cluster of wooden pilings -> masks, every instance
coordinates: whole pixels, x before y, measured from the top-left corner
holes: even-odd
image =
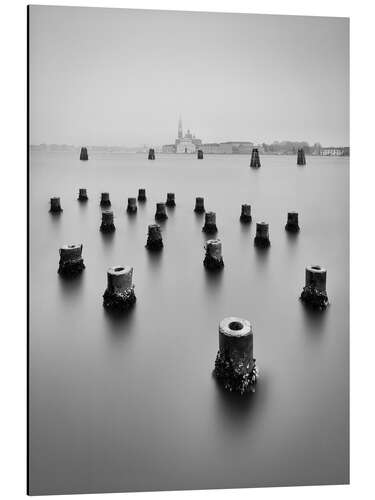
[[[248,320],[236,317],[228,317],[219,322],[219,347],[215,361],[214,374],[225,389],[243,394],[253,390],[259,376],[259,372],[253,353],[253,330]],[[107,286],[103,295],[103,306],[110,311],[127,311],[133,307],[136,301],[133,280],[133,267],[118,265],[110,267],[107,271]],[[315,309],[324,310],[328,304],[326,285],[327,270],[319,265],[312,265],[305,268],[305,283],[300,298],[303,303]],[[59,249],[60,258],[58,272],[62,277],[75,277],[85,269],[82,253],[82,244],[68,244]],[[203,264],[207,272],[219,272],[225,267],[222,252],[222,241],[218,238],[213,238],[206,241]],[[214,236],[218,231],[216,213],[212,211],[206,211],[203,197],[196,197],[194,211],[198,214],[204,214],[203,232]],[[104,191],[101,195],[100,204],[103,208],[100,229],[104,233],[116,231],[109,193]],[[161,226],[156,223],[148,225],[146,248],[150,251],[160,251],[164,248]],[[255,247],[266,249],[271,246],[268,222],[256,222]],[[156,202],[155,221],[164,221],[168,219],[166,207],[172,208],[176,207],[175,193],[169,192],[166,197],[166,202]],[[135,215],[137,211],[137,203],[147,202],[146,190],[140,187],[137,197],[129,197],[126,212]],[[300,231],[298,211],[287,212],[286,231],[296,233]],[[239,220],[244,224],[252,223],[251,204],[242,204]],[[51,197],[50,202],[50,213],[59,214],[63,211],[59,197]],[[250,166],[258,169],[260,165],[259,151],[253,148]],[[78,198],[81,203],[89,200],[86,188],[80,188]],[[299,149],[297,159],[298,165],[306,165],[304,150]],[[81,160],[88,160],[87,148],[81,148]],[[150,149],[148,159],[155,160],[155,151]],[[203,152],[198,150],[198,159],[203,159]]]

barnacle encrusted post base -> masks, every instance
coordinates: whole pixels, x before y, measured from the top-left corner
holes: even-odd
[[[130,309],[136,302],[136,297],[134,291],[134,286],[132,283],[133,267],[116,266],[108,269],[107,274],[107,288],[103,295],[103,306],[107,309],[117,311],[125,311]]]
[[[315,265],[306,267],[305,272],[305,285],[301,294],[300,299],[307,305],[315,309],[322,310],[326,308],[329,302],[326,290],[326,282],[327,270],[318,265]]]
[[[103,305],[106,309],[120,311],[125,311],[130,309],[134,305],[136,301],[136,297],[134,291],[134,285],[130,289],[122,291],[118,291],[112,292],[107,289],[103,295]]]
[[[258,378],[258,372],[253,355],[253,333],[249,321],[236,317],[229,317],[222,320],[219,325],[219,348],[215,362],[214,374],[223,387],[227,390],[240,393],[241,395],[252,390]]]
[[[304,287],[302,292],[300,298],[305,304],[313,308],[323,310],[328,306],[328,298],[327,293],[319,290],[313,286],[309,285]]]
[[[215,368],[214,373],[219,382],[222,384],[225,389],[231,392],[238,392],[242,395],[248,392],[254,392],[255,388],[254,388],[259,376],[259,371],[255,363],[255,359],[252,360],[252,369],[250,363],[240,362],[242,361],[236,361],[232,358],[226,359],[224,352],[219,350],[215,362]]]
[[[59,249],[60,258],[59,263],[58,273],[63,276],[70,277],[76,276],[82,272],[85,268],[84,262],[82,256],[82,245],[65,245]]]
[[[206,251],[205,257],[203,263],[205,268],[211,271],[216,271],[222,269],[224,266],[224,262],[222,256],[222,245],[220,239],[214,239],[212,240],[208,240],[205,247]]]
[[[268,237],[262,237],[256,236],[254,239],[254,244],[256,247],[263,248],[268,248],[270,245],[270,241]]]
[[[300,228],[298,224],[294,224],[294,223],[287,222],[286,226],[285,224],[285,229],[286,231],[295,233],[300,231]]]

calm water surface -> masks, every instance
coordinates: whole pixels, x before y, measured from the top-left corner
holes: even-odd
[[[344,483],[349,481],[349,160],[344,158],[307,158],[307,167],[297,167],[295,157],[263,157],[260,170],[249,169],[247,156],[206,156],[202,162],[191,156],[158,155],[153,163],[141,155],[91,155],[89,162],[80,162],[77,154],[32,152],[30,158],[30,493],[47,494],[171,489],[192,489]],[[218,322],[231,314],[249,319],[254,329],[254,352],[261,375],[255,393],[243,398],[224,392],[211,375],[218,346]],[[106,287],[106,268],[117,264],[133,266],[137,300],[135,309],[125,318],[113,317],[102,308],[102,295]],[[217,212],[218,237],[223,241],[224,271],[215,277],[206,273],[203,266],[205,236],[201,229],[204,219],[193,212],[195,196],[204,196],[206,208]],[[312,314],[297,300],[304,284],[305,264],[318,264],[328,267],[327,283],[330,305],[323,314]],[[147,225],[154,222],[155,203],[166,199],[167,191],[175,192],[177,207],[168,211],[169,218],[162,226],[165,248],[158,257],[145,251]],[[69,243],[82,243],[86,269],[79,278],[67,282],[57,275],[59,246]],[[115,215],[116,232],[110,237],[100,234],[100,192],[109,190]],[[256,221],[269,221],[271,245],[269,251],[257,251],[253,245]],[[126,214],[127,197],[136,196],[140,186],[146,188],[148,200],[133,217]],[[299,211],[301,232],[291,237],[284,229],[287,211]],[[241,203],[252,205],[253,222],[249,227],[239,224]],[[49,214],[49,197],[60,196],[64,211],[59,217]],[[89,200],[85,205],[76,201],[79,187],[87,187]]]

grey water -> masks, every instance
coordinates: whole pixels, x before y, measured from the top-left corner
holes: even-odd
[[[92,154],[87,162],[79,161],[79,154],[30,152],[29,273],[29,493],[46,494],[337,484],[349,482],[349,159],[308,157],[306,167],[298,167],[293,156],[261,156],[261,169],[249,169],[249,156],[206,155],[202,162],[190,155],[157,155],[155,162],[140,154]],[[218,323],[227,316],[240,316],[251,321],[254,334],[254,354],[261,375],[255,392],[245,397],[225,392],[211,375],[218,347]],[[133,265],[137,303],[131,313],[123,317],[110,315],[101,306],[108,266]],[[203,266],[205,236],[201,230],[204,218],[193,213],[196,196],[204,196],[206,209],[215,211],[225,266],[220,275],[207,274]],[[307,264],[318,264],[327,267],[327,291],[331,305],[322,313],[311,313],[299,300]],[[168,210],[169,219],[161,225],[165,248],[159,255],[149,253],[145,247],[148,224],[153,223],[156,202],[165,201],[167,192],[175,192],[177,208]],[[86,270],[75,280],[63,280],[57,273],[60,245],[82,242]],[[99,232],[101,217],[100,192],[109,191],[115,216],[116,232],[110,237]],[[271,247],[262,251],[253,246],[256,220],[269,222]],[[126,214],[127,197],[137,196],[138,188],[146,188],[147,202],[139,205],[136,216]],[[288,211],[299,211],[301,232],[290,236],[284,229]],[[247,226],[238,222],[242,203],[251,203],[253,222]],[[48,212],[51,196],[60,196],[63,213],[55,217]],[[88,188],[88,203],[77,202],[79,187]]]

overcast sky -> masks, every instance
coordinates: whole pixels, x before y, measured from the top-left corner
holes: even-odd
[[[305,140],[330,145],[349,145],[349,20],[344,18],[331,18],[237,14],[223,14],[88,8],[30,6],[30,142],[34,144],[45,143],[130,146],[172,143],[176,139],[178,116],[182,115],[184,131],[189,128],[205,142],[236,140],[271,142],[275,140]]]

